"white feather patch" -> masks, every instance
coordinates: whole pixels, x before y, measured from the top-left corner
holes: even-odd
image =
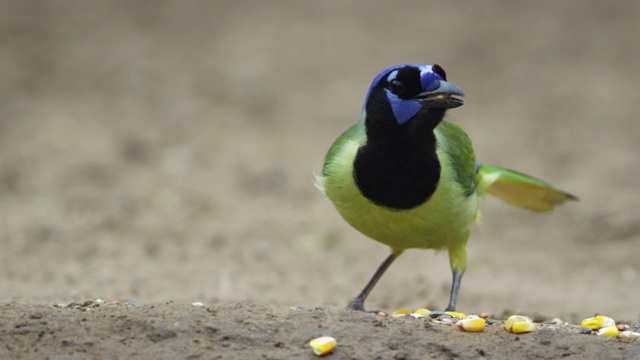
[[[318,175],[314,173],[314,179],[315,177],[314,186],[318,189],[319,189],[322,193],[326,195],[324,187],[324,178],[320,175]]]

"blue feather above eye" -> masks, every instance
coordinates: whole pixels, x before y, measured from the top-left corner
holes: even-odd
[[[423,91],[424,92],[432,91],[438,88],[440,84],[440,81],[443,80],[439,75],[433,72],[424,72],[421,74],[421,78],[420,80]]]

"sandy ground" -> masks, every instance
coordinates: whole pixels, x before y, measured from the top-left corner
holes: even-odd
[[[0,2],[0,303],[0,357],[10,357],[161,357],[244,358],[264,352],[271,358],[313,357],[305,344],[311,337],[332,331],[343,345],[333,356],[340,358],[439,358],[488,356],[498,357],[497,347],[523,356],[596,358],[626,358],[639,354],[636,342],[577,335],[571,330],[532,334],[517,341],[496,324],[482,334],[465,334],[451,328],[342,311],[388,250],[351,229],[311,184],[327,149],[338,135],[357,120],[369,82],[382,68],[397,63],[438,63],[446,69],[450,80],[466,91],[465,105],[449,114],[472,137],[479,160],[533,174],[579,196],[580,200],[543,215],[513,208],[493,198],[483,201],[483,220],[469,239],[469,269],[463,280],[458,310],[469,313],[490,312],[498,320],[517,311],[546,321],[556,316],[573,323],[599,312],[631,325],[640,319],[639,221],[640,135],[639,2],[501,2],[485,3],[403,2],[136,2]],[[367,306],[388,311],[403,307],[442,309],[448,300],[450,273],[446,254],[415,250],[406,252],[391,268],[372,293]],[[50,305],[99,299],[135,302],[136,306],[100,306],[92,309],[56,308]],[[302,304],[306,309],[292,314],[289,305]]]

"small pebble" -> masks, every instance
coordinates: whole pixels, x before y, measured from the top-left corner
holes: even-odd
[[[114,305],[121,305],[121,302],[117,300],[115,300],[111,303]]]
[[[440,322],[444,325],[452,325],[453,323],[453,322],[452,318],[444,318],[440,319]]]
[[[380,311],[376,314],[381,317],[386,317],[387,315],[387,314],[381,311]]]
[[[486,320],[487,319],[490,317],[489,313],[481,312],[483,313],[480,313],[479,317]]]
[[[628,325],[624,324],[618,324],[617,327],[619,331],[624,331],[629,330],[630,327]]]
[[[125,304],[125,306],[132,307],[136,307],[137,305],[137,304],[131,301],[127,301]]]
[[[418,319],[421,318],[425,318],[425,316],[420,314],[414,313],[410,313],[412,314],[408,314],[408,316]]]
[[[97,299],[94,301],[98,304],[104,304],[105,302],[105,300],[101,299]]]
[[[552,319],[550,322],[551,324],[558,325],[563,325],[564,323],[564,321],[559,318],[555,317],[557,318]]]
[[[205,305],[201,302],[193,302],[192,305],[198,307],[202,307]]]
[[[582,327],[579,331],[580,334],[591,334],[592,332],[592,330],[590,328]]]

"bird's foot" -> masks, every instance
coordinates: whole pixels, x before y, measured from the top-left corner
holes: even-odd
[[[354,298],[349,304],[347,307],[347,309],[358,311],[366,311],[364,307],[364,302],[363,300],[358,298]]]
[[[358,298],[356,298],[351,301],[347,307],[347,309],[351,310],[367,312],[375,314],[377,314],[381,311],[377,310],[366,310],[364,307],[364,301]]]
[[[451,317],[452,316],[443,311],[431,311],[428,316],[434,319],[435,319],[441,316]]]

